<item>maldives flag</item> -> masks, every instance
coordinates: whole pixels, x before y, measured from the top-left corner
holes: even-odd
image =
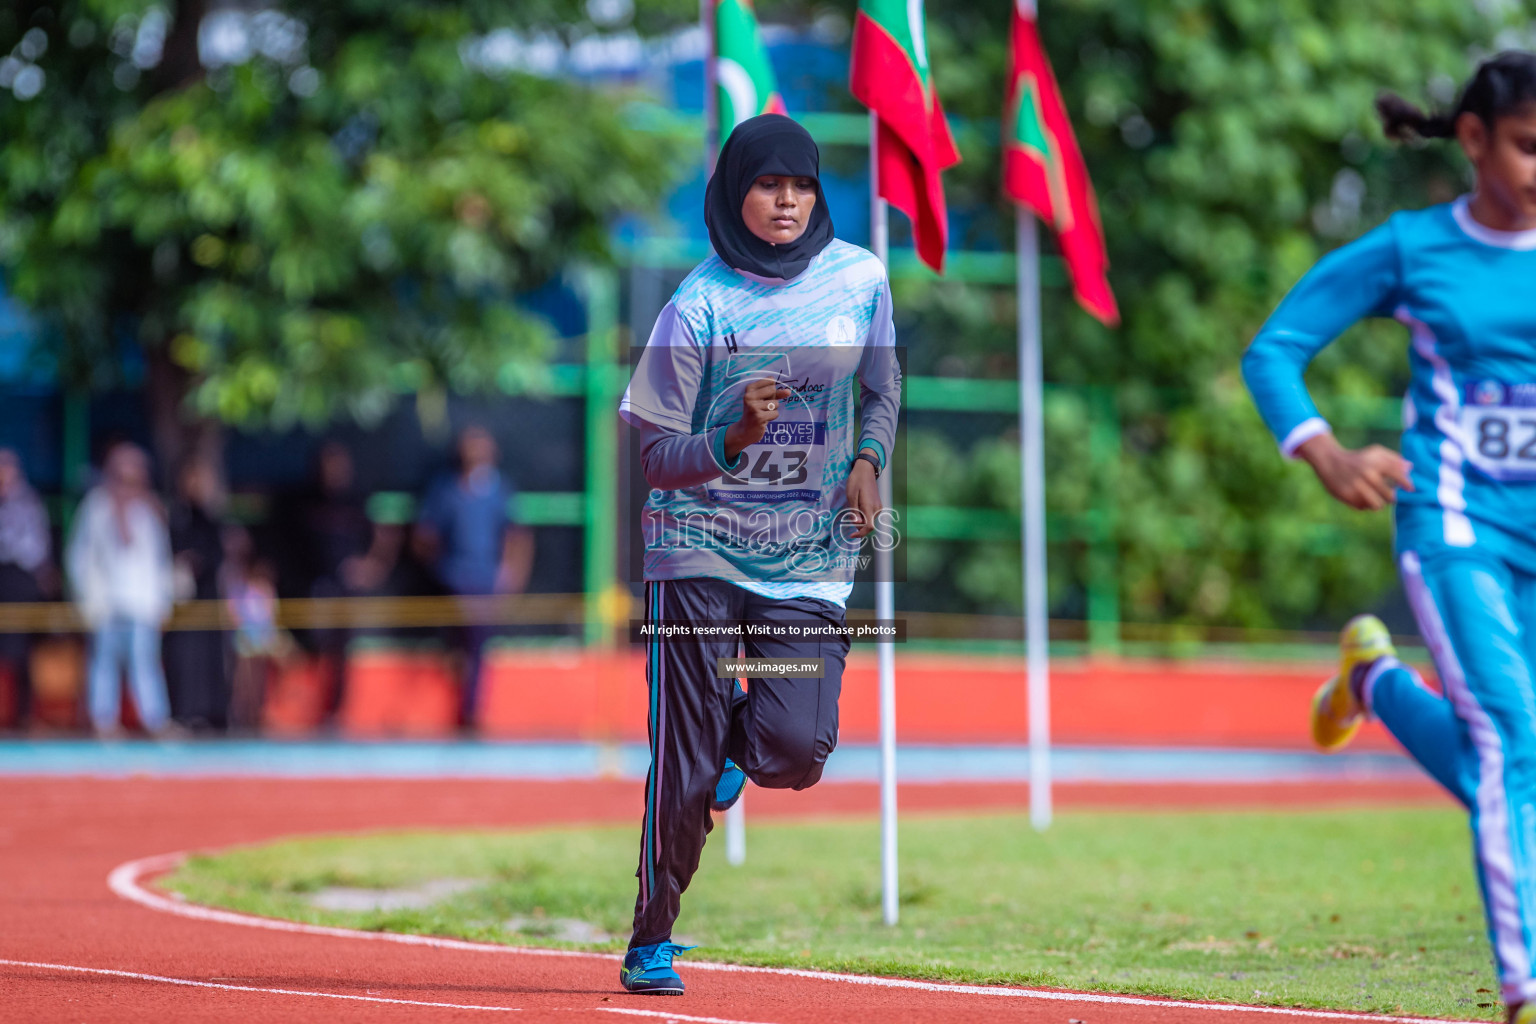
[[[775,78],[760,36],[751,0],[716,0],[716,75],[719,93],[719,125],[721,138],[728,136],[735,126],[748,118],[765,113],[786,113],[786,107],[776,85]]]
[[[949,230],[940,172],[961,161],[929,75],[925,38],[922,0],[860,0],[854,28],[850,82],[852,95],[878,116],[876,159],[880,196],[912,219],[917,251],[922,261],[941,273]]]
[[[1055,79],[1039,37],[1033,0],[1015,0],[1012,35],[1010,83],[1003,124],[1004,157],[1003,180],[1004,195],[1033,211],[1055,230],[1078,302],[1093,316],[1110,327],[1119,323],[1118,308],[1107,280],[1108,259],[1094,192]]]

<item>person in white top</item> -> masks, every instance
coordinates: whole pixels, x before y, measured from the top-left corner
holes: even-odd
[[[160,657],[160,629],[170,613],[173,599],[173,568],[168,530],[160,505],[150,489],[148,457],[140,447],[126,443],[113,446],[105,459],[102,483],[88,493],[78,511],[67,550],[67,568],[76,607],[93,634],[88,680],[90,721],[99,737],[120,736],[120,671],[125,668],[140,721],[151,735],[166,735],[173,729]]]

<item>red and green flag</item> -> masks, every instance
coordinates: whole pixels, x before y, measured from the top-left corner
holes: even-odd
[[[876,153],[871,155],[878,170],[880,196],[911,218],[919,258],[941,273],[948,237],[947,213],[940,174],[961,161],[931,80],[926,49],[922,0],[860,0],[854,28],[850,82],[852,95],[878,116]]]
[[[1039,37],[1033,0],[1016,0],[1013,20],[1010,83],[1004,118],[1003,186],[1006,197],[1028,208],[1055,231],[1079,303],[1093,316],[1111,327],[1120,321],[1117,306],[1107,279],[1108,258],[1093,188],[1053,73]]]
[[[759,33],[758,25],[751,0],[717,0],[715,28],[716,50],[716,78],[718,87],[720,136],[724,138],[741,122],[758,114],[787,112]]]

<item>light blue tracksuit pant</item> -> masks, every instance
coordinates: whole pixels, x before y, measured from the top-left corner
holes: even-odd
[[[1428,772],[1468,808],[1489,933],[1505,1003],[1536,1001],[1536,981],[1532,977],[1536,921],[1536,729],[1536,576],[1516,570],[1500,557],[1477,548],[1435,548],[1400,551],[1399,564],[1408,597],[1443,683],[1444,697],[1431,692],[1414,671],[1390,657],[1377,660],[1367,671],[1360,690],[1366,706]]]

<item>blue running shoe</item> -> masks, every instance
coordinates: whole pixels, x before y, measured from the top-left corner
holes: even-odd
[[[629,992],[643,994],[666,995],[684,995],[684,984],[672,966],[673,956],[696,947],[679,945],[669,942],[662,942],[631,949],[626,953],[620,973],[621,984]]]
[[[716,786],[711,808],[715,811],[725,811],[734,805],[741,797],[747,780],[744,772],[728,757]]]

